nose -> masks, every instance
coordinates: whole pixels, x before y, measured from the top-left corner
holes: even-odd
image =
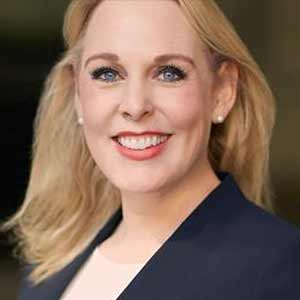
[[[119,111],[124,118],[129,119],[136,121],[141,119],[146,115],[151,115],[153,112],[153,107],[148,94],[147,89],[141,80],[137,79],[129,81],[125,91],[123,97],[122,101],[119,107]]]

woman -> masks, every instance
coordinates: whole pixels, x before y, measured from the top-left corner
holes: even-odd
[[[297,299],[300,295],[300,288],[297,281],[300,276],[300,235],[298,230],[272,213],[272,193],[269,177],[269,147],[275,114],[274,99],[261,71],[228,21],[213,1],[195,0],[141,1],[74,0],[67,11],[64,30],[67,47],[64,57],[56,64],[47,81],[35,122],[35,137],[31,175],[24,203],[5,228],[14,228],[21,256],[25,262],[19,296],[20,300],[89,299],[149,300],[158,299]]]

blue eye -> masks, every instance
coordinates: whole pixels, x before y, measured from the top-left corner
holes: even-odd
[[[159,68],[158,74],[164,74],[164,79],[159,81],[175,82],[180,81],[186,78],[187,76],[186,72],[180,67],[172,64],[164,66],[163,66]],[[101,67],[94,70],[91,74],[91,76],[93,80],[99,80],[106,83],[112,83],[116,81],[114,78],[115,75],[119,74],[118,71],[114,70],[113,68],[107,67]]]
[[[187,75],[185,71],[182,68],[172,64],[169,65],[161,67],[159,73],[163,73],[165,75],[164,78],[165,78],[167,82],[174,82],[179,81],[185,79]],[[178,76],[174,78],[174,75]]]
[[[97,80],[103,81],[106,82],[112,82],[112,79],[115,74],[118,73],[118,72],[109,67],[102,67],[95,70],[91,73],[92,79]],[[103,74],[109,76],[105,76],[101,78],[101,77]]]

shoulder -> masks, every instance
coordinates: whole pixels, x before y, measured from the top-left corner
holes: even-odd
[[[267,247],[267,254],[266,258],[261,265],[259,269],[256,286],[254,292],[255,296],[254,298],[259,300],[268,299],[278,300],[283,299],[289,300],[296,299],[300,299],[300,287],[299,283],[300,275],[300,239],[297,231],[281,222],[274,222],[275,226],[274,230],[278,229],[278,237],[276,238],[274,233],[271,237],[266,236],[265,238]]]
[[[223,179],[219,189],[216,190],[216,200],[214,205],[212,211],[216,216],[212,221],[220,224],[219,228],[224,226],[227,233],[233,238],[249,242],[258,247],[263,247],[280,248],[287,244],[300,240],[300,228],[275,214],[270,212],[254,203],[254,202],[247,198],[240,188],[235,179],[230,173],[222,173]]]
[[[20,283],[18,293],[18,300],[34,300],[39,299],[48,300],[53,299],[53,296],[56,295],[57,284],[53,278],[50,278],[38,284],[34,284],[30,279],[30,275],[32,271],[36,268],[36,265],[28,263],[21,266],[20,271]]]
[[[219,225],[219,236],[225,236],[222,238],[224,247],[238,247],[240,250],[240,255],[251,255],[255,254],[256,261],[260,263],[270,260],[272,256],[281,256],[295,248],[299,249],[300,239],[300,228],[277,215],[268,211],[251,201],[242,193],[240,189],[236,187],[235,192],[230,192],[230,197],[226,197],[219,209],[218,216],[215,220]]]
[[[244,204],[244,208],[241,216],[243,220],[239,222],[239,230],[243,235],[242,240],[247,241],[247,247],[253,250],[257,251],[257,278],[254,290],[254,295],[253,299],[271,299],[275,300],[284,299],[296,299],[300,298],[300,287],[299,283],[300,273],[300,230],[297,226],[292,224],[278,216],[263,209],[245,198],[247,200]]]
[[[32,283],[29,279],[29,277],[30,273],[34,270],[35,266],[36,265],[30,264],[24,264],[26,265],[22,265],[20,269],[20,283],[18,296],[18,300],[28,299],[30,292],[34,287]]]
[[[269,299],[278,300],[284,299],[288,300],[295,299],[300,299],[300,287],[299,283],[300,275],[300,228],[275,214],[271,213],[252,202],[239,192],[239,196],[230,200],[229,211],[217,215],[223,217],[218,228],[218,247],[220,250],[219,256],[225,256],[231,263],[234,262],[235,266],[240,262],[241,270],[247,269],[247,279],[253,290],[253,295],[252,299],[262,300]]]
[[[245,234],[249,234],[250,237],[255,236],[256,241],[263,243],[267,247],[271,248],[276,247],[277,249],[282,247],[285,248],[287,244],[294,245],[300,243],[300,228],[284,219],[274,213],[269,212],[255,204],[246,198],[244,198],[244,202],[242,211],[241,216],[240,228]]]
[[[65,287],[65,284],[69,282],[71,274],[72,263],[64,268],[63,271],[59,272],[37,284],[34,284],[30,279],[30,275],[32,271],[36,268],[36,264],[31,264],[27,263],[29,264],[23,265],[20,269],[20,282],[18,294],[18,300],[34,300],[41,299],[45,300],[58,299]]]

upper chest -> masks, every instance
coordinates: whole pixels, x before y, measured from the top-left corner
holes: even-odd
[[[118,263],[106,257],[101,250],[96,248],[92,254],[66,288],[61,299],[62,300],[76,300],[89,299],[91,300],[96,299],[115,300],[118,296],[132,280],[145,264],[145,262],[137,263]]]

